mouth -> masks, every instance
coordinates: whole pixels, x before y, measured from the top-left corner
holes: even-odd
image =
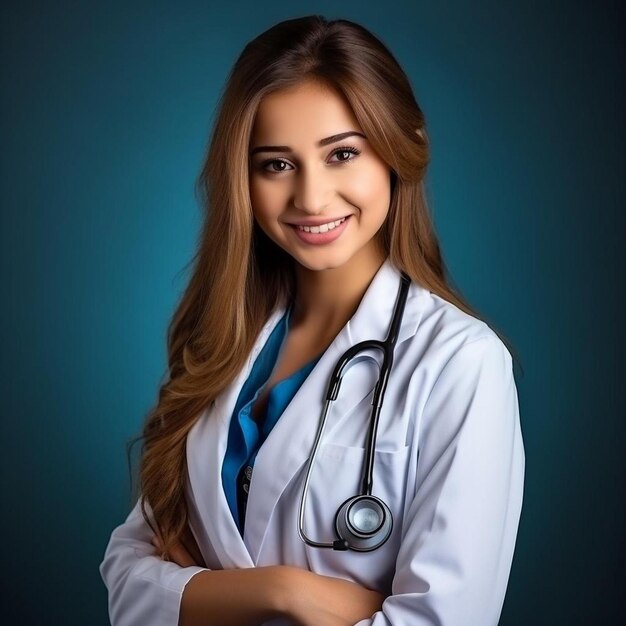
[[[302,232],[314,233],[315,234],[324,233],[333,230],[341,225],[349,216],[346,216],[337,220],[329,222],[315,226],[302,226],[294,224],[289,224],[294,228]]]
[[[293,232],[302,243],[315,246],[329,244],[338,239],[348,226],[351,220],[352,214],[338,220],[317,226],[302,226],[289,224]]]

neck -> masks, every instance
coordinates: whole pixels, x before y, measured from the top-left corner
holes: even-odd
[[[357,310],[363,296],[374,277],[386,259],[384,255],[356,255],[345,264],[337,268],[322,270],[311,270],[301,265],[296,264],[296,295],[290,323],[291,328],[306,328],[319,336],[335,336]]]

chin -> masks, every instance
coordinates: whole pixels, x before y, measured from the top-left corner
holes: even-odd
[[[295,261],[303,267],[312,271],[320,271],[336,269],[344,265],[350,259],[341,255],[331,255],[320,250],[316,253],[304,257],[303,255],[292,255]]]
[[[339,266],[334,264],[330,265],[321,263],[317,264],[305,263],[301,261],[297,261],[301,266],[309,270],[314,271],[322,271],[327,270],[334,269]]]

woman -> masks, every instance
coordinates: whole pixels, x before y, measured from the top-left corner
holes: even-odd
[[[525,461],[511,356],[502,339],[450,288],[425,201],[424,177],[429,155],[424,118],[405,75],[386,47],[367,30],[351,22],[313,16],[279,23],[248,44],[236,62],[220,105],[201,181],[207,217],[191,280],[168,331],[169,376],[144,427],[139,499],[125,522],[113,530],[100,570],[109,593],[109,611],[113,625],[294,624],[323,626],[482,625],[498,623],[511,565],[521,507]],[[344,371],[339,394],[326,415],[314,463],[308,463],[318,430],[331,374],[341,354],[360,341],[386,339],[405,277],[409,278],[383,404],[378,415],[371,494],[389,506],[383,533],[375,550],[342,538],[335,523],[337,509],[359,491],[382,354],[368,349]],[[309,484],[300,527],[301,495],[306,478]],[[335,549],[317,547],[313,542],[335,544]],[[361,522],[372,522],[367,509]]]

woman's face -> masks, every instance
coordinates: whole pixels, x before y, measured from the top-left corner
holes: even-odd
[[[389,211],[391,188],[390,169],[372,149],[347,102],[335,91],[311,82],[305,82],[296,87],[270,94],[262,99],[255,121],[250,144],[250,193],[254,217],[265,234],[304,267],[314,270],[337,268],[351,261],[356,264],[372,257],[383,260],[380,249],[374,237],[384,222]],[[326,224],[319,229],[326,232],[298,232],[296,224]],[[327,224],[346,218],[344,222],[331,230]]]

